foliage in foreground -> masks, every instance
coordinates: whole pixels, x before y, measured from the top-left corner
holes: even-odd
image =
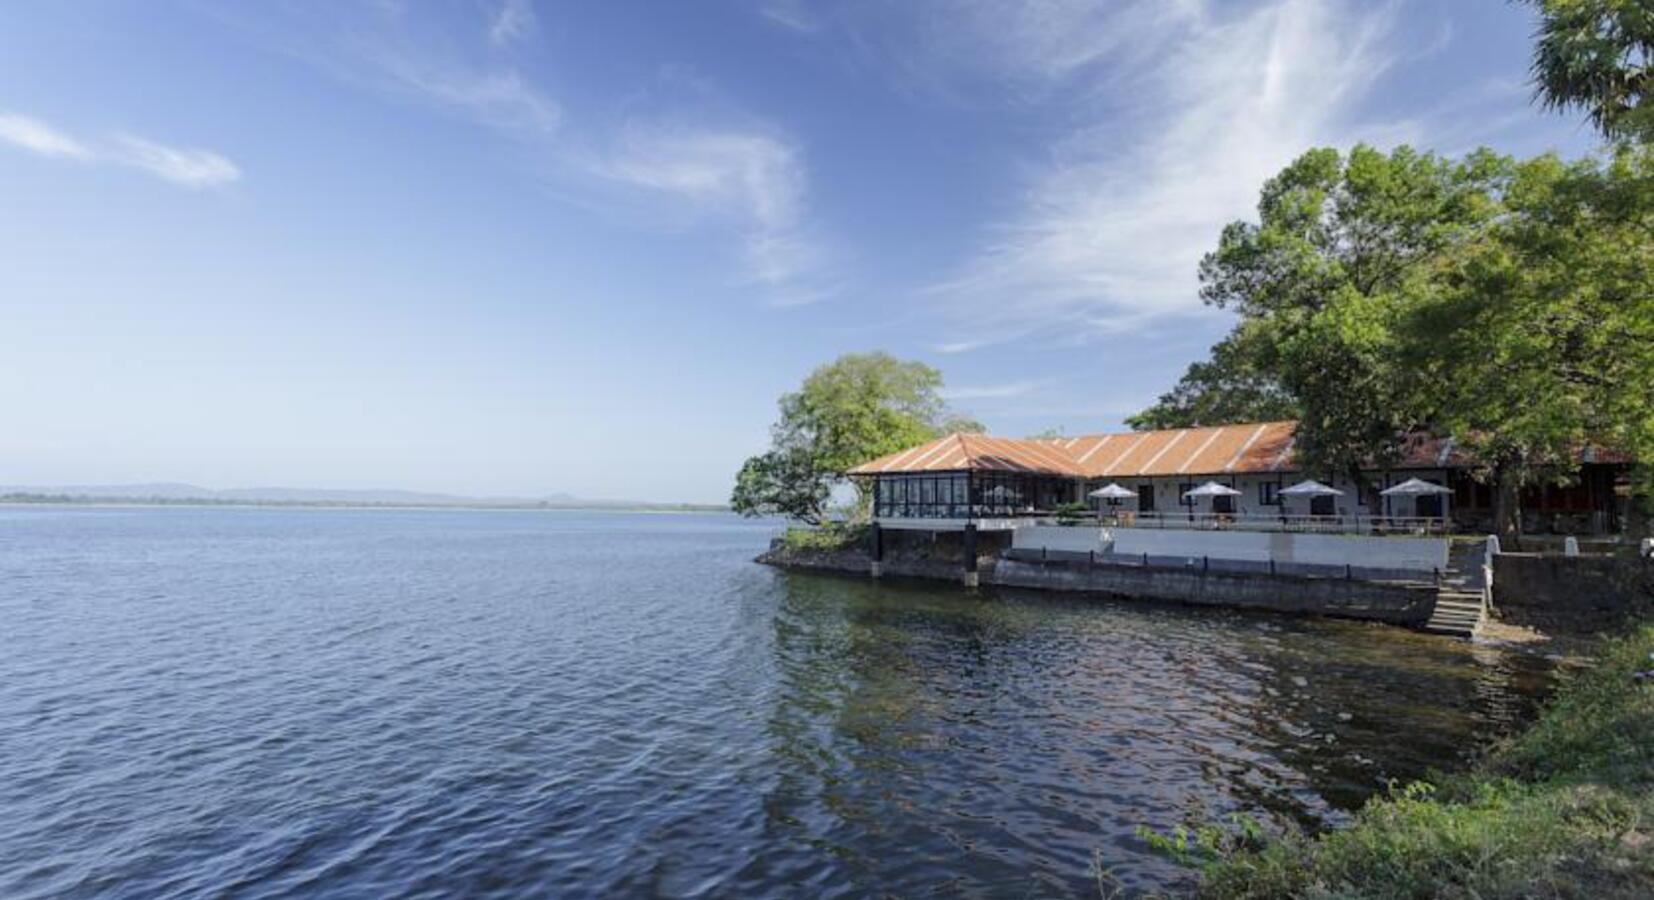
[[[1654,624],[1609,645],[1599,666],[1568,681],[1531,729],[1497,750],[1469,775],[1445,778],[1436,787],[1419,783],[1367,804],[1349,828],[1312,838],[1296,835],[1270,842],[1254,828],[1203,828],[1150,838],[1161,849],[1204,866],[1200,895],[1221,898],[1310,897],[1424,898],[1429,897],[1654,897],[1654,680],[1636,674],[1654,668]]]

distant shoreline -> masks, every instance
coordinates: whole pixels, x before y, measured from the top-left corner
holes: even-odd
[[[0,506],[31,507],[128,507],[149,508],[172,507],[260,508],[392,510],[549,511],[574,512],[683,513],[731,513],[730,507],[712,504],[670,503],[558,503],[548,501],[528,503],[413,503],[354,501],[230,499],[150,497],[146,498],[12,493],[0,496]]]

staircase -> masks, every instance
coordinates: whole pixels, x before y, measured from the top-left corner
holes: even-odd
[[[1488,580],[1489,546],[1487,541],[1456,540],[1450,543],[1447,567],[1442,574],[1432,615],[1424,627],[1426,631],[1473,639],[1486,621],[1492,587]]]

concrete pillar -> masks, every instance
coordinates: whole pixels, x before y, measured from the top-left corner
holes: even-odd
[[[881,527],[876,520],[869,526],[869,555],[871,559],[869,573],[871,578],[879,578],[882,574],[882,561],[883,551]]]
[[[963,585],[972,588],[979,586],[977,527],[974,522],[968,522],[965,526],[962,534],[963,556]]]

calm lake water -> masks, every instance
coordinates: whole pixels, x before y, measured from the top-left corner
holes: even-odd
[[[1451,762],[1525,718],[1549,677],[1536,659],[1378,626],[1113,602],[788,574],[750,563],[776,527],[723,516],[438,511],[0,508],[0,896],[558,896],[1095,896],[1094,859],[1132,890],[1174,888],[1185,875],[1144,847],[1133,830],[1243,809],[1313,826],[1335,824],[1377,788]]]

